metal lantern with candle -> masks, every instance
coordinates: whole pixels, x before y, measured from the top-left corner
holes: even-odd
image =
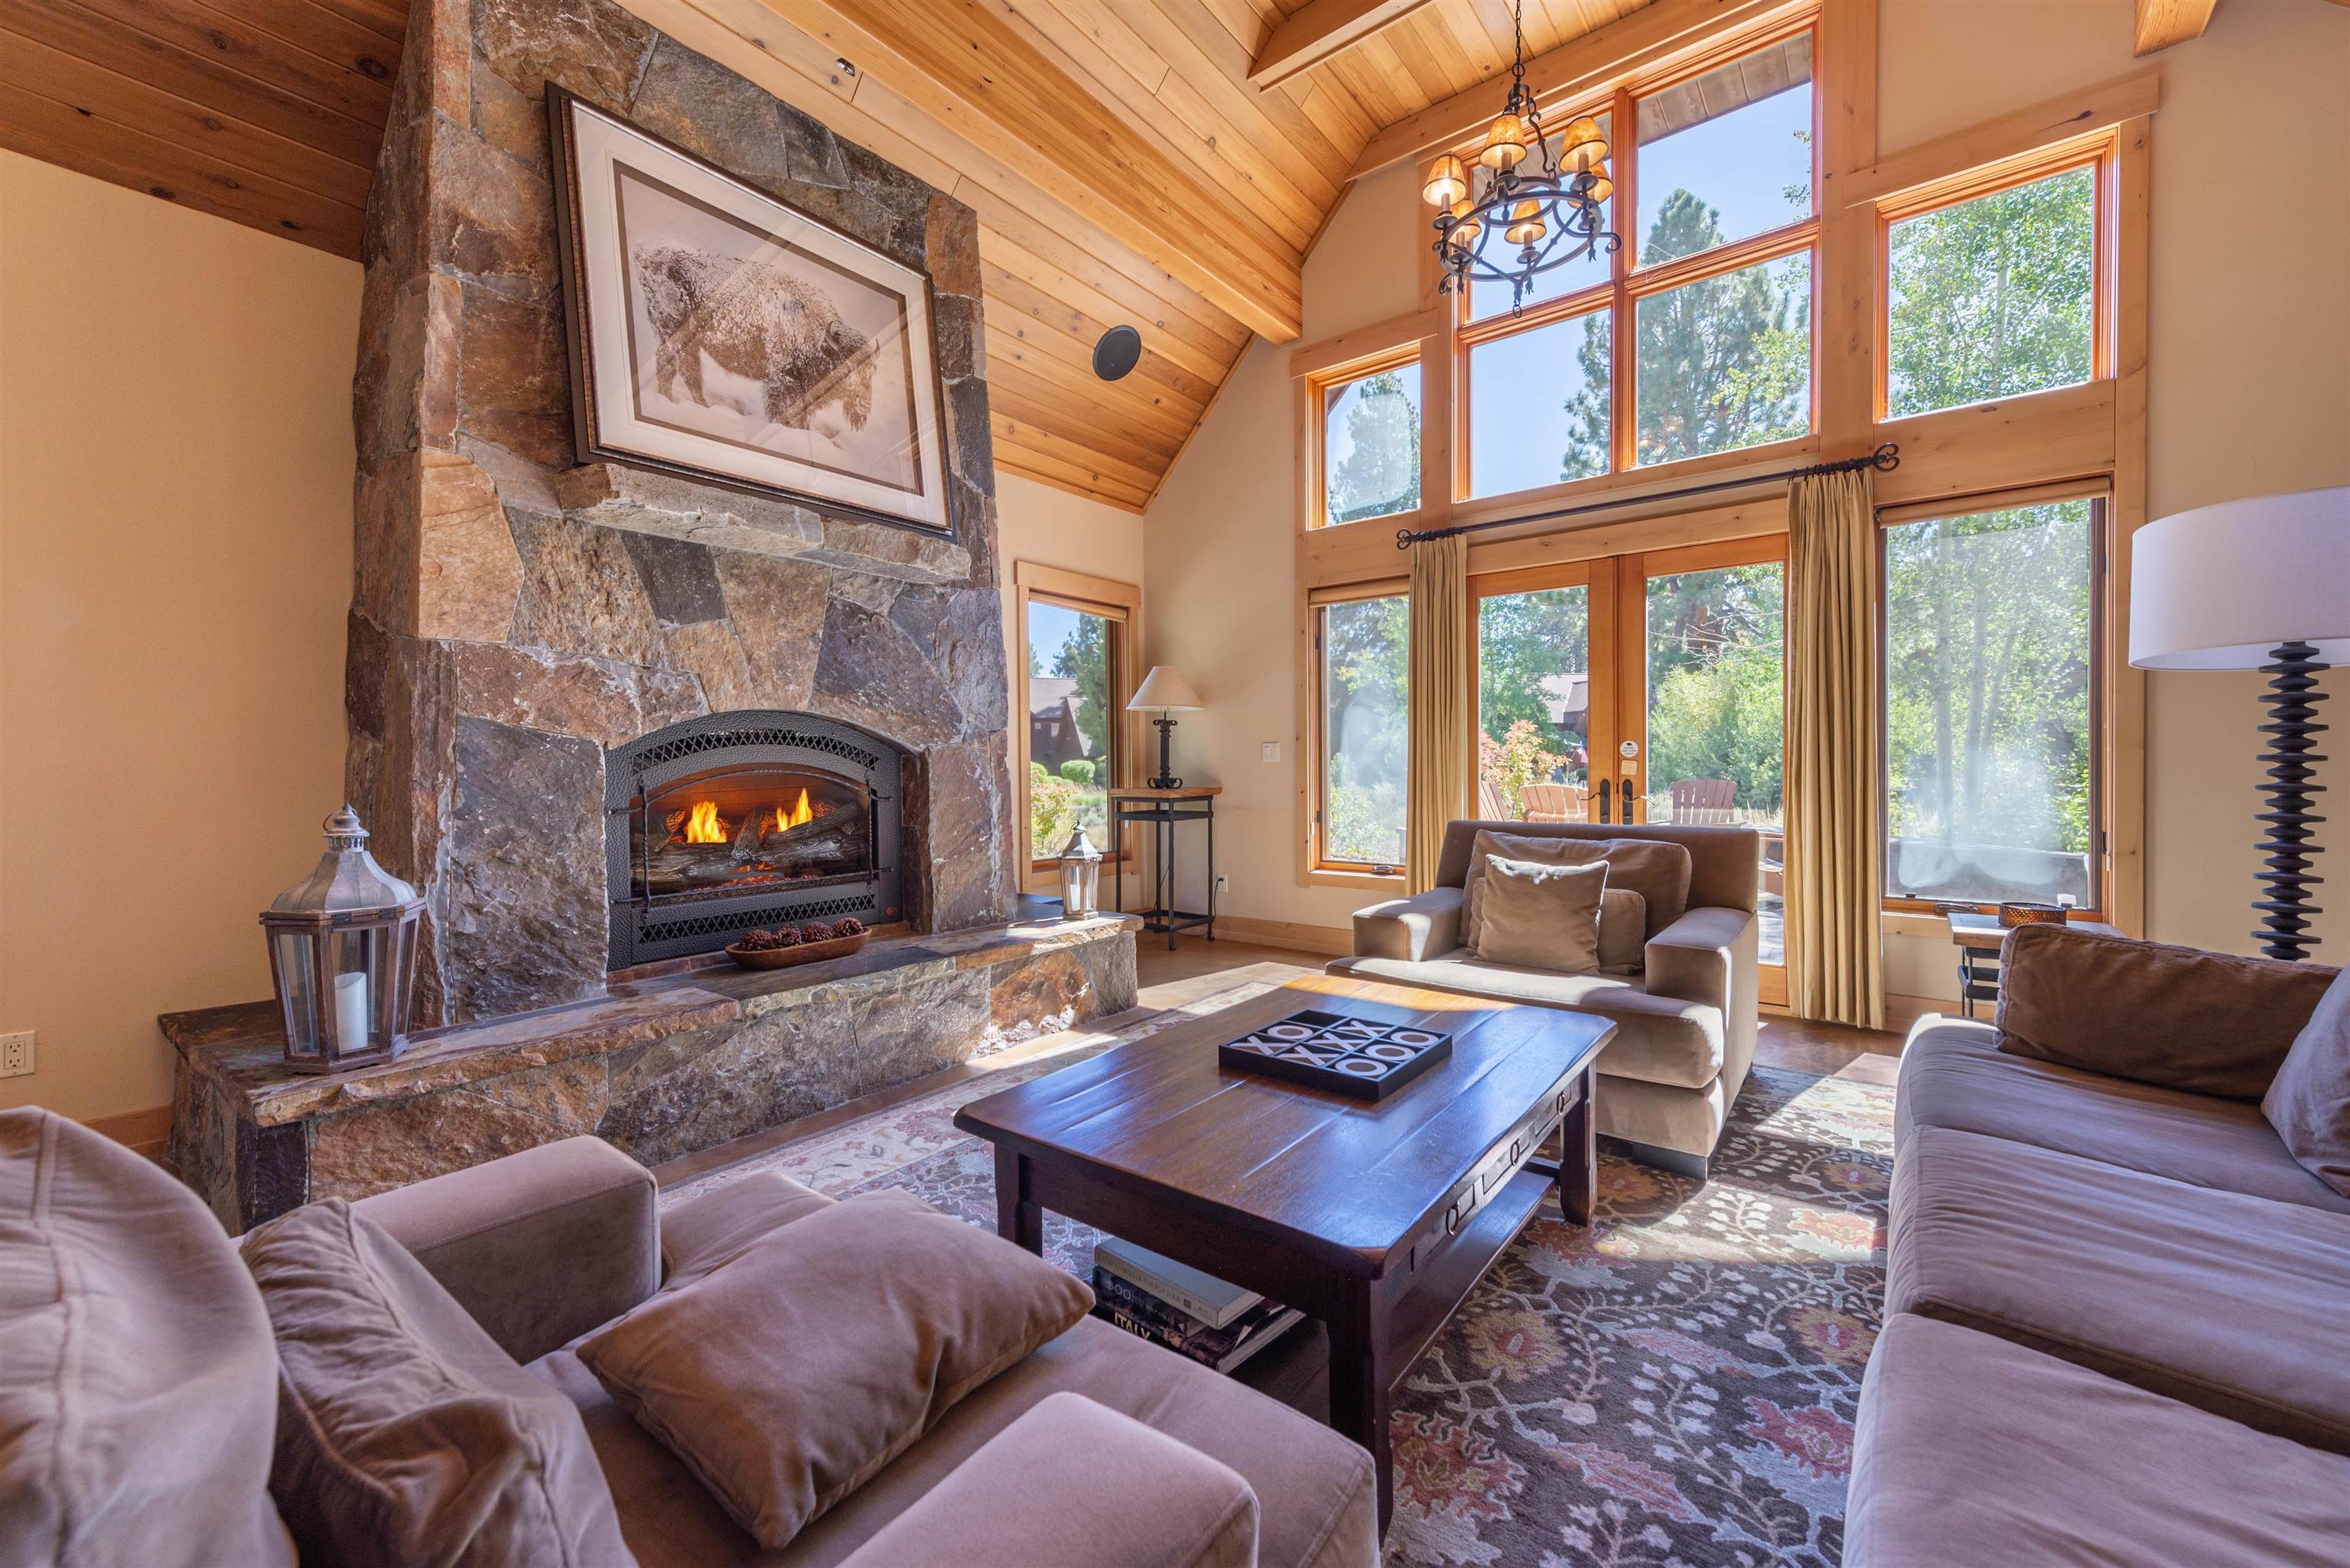
[[[1080,825],[1058,857],[1064,918],[1069,919],[1086,919],[1097,913],[1098,874],[1103,857],[1101,851],[1091,844]]]
[[[393,1060],[404,1050],[418,951],[418,924],[424,902],[409,884],[385,872],[365,847],[369,836],[353,808],[347,805],[323,825],[328,849],[307,878],[283,893],[259,919],[266,933],[276,992],[280,1006],[286,1064],[296,1072],[323,1073]]]

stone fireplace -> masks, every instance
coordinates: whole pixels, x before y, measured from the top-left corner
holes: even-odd
[[[263,1002],[162,1018],[179,1059],[171,1159],[234,1231],[316,1198],[357,1198],[550,1140],[589,1133],[651,1163],[675,1158],[1135,1004],[1132,917],[1008,926],[1017,888],[977,229],[972,212],[602,0],[415,0],[369,211],[358,376],[355,580],[348,646],[348,788],[383,865],[425,891],[415,1039],[401,1060],[322,1076],[286,1070],[275,1010]],[[899,528],[577,456],[544,99],[550,81],[684,148],[927,276],[932,293],[951,531]],[[849,913],[877,932],[856,954],[756,972],[712,955],[743,929]]]
[[[610,968],[617,970],[715,950],[756,927],[852,916],[870,927],[900,921],[901,807],[908,755],[891,742],[815,715],[783,712],[714,714],[665,728],[612,752],[605,760],[605,835],[610,910]]]
[[[809,884],[770,903],[842,906],[873,923],[940,933],[1005,919],[1014,897],[1004,667],[975,217],[967,206],[863,151],[605,0],[418,0],[372,198],[358,378],[357,576],[349,632],[349,788],[384,865],[428,891],[419,1015],[452,1025],[599,995],[609,967],[723,946],[728,920],[759,924],[753,876]],[[892,527],[615,464],[577,462],[544,99],[551,80],[789,202],[931,279],[943,398],[951,534]],[[706,846],[647,819],[679,778],[629,770],[673,740],[761,727],[780,712],[801,716],[818,748],[861,735],[860,759],[807,757],[810,823],[767,828],[778,849],[822,848],[824,866],[760,873],[752,808],[799,804],[704,793],[728,842]],[[888,817],[896,833],[854,855],[852,819],[879,830]],[[726,790],[759,792],[751,774],[731,774]]]

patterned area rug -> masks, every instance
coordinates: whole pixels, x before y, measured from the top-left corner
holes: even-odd
[[[1879,1323],[1893,1102],[1891,1087],[1760,1067],[1749,1077],[1705,1185],[1602,1155],[1599,1220],[1587,1232],[1546,1205],[1411,1373],[1391,1426],[1398,1508],[1385,1547],[1388,1567],[1681,1568],[1778,1563],[1832,1568],[1840,1561],[1843,1504],[1860,1378]],[[959,1106],[1157,1030],[1178,1016],[1163,1012],[712,1172],[662,1195],[671,1203],[761,1169],[778,1169],[832,1195],[902,1187],[984,1229],[994,1225],[992,1158],[986,1146],[953,1131]],[[1088,1273],[1094,1231],[1048,1214],[1046,1254],[1074,1272]],[[1254,981],[1188,1003],[1182,1014],[1210,1012],[1270,988]]]

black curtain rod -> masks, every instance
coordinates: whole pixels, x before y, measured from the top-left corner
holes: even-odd
[[[1620,507],[1655,504],[1727,490],[1818,475],[1864,470],[1888,472],[1899,467],[1898,443],[1886,442],[1864,457],[1688,486],[1679,489],[1612,499],[1496,520],[1422,530],[1399,529],[1397,536],[1398,550],[1406,550],[1418,542],[1557,519]]]

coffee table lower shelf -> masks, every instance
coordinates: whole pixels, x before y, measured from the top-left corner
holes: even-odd
[[[1394,1311],[1396,1369],[1386,1388],[1390,1400],[1399,1396],[1412,1366],[1458,1312],[1483,1273],[1536,1213],[1555,1178],[1530,1168],[1513,1177]],[[1310,1316],[1232,1373],[1233,1380],[1261,1392],[1317,1422],[1329,1425],[1329,1336],[1322,1324]]]

